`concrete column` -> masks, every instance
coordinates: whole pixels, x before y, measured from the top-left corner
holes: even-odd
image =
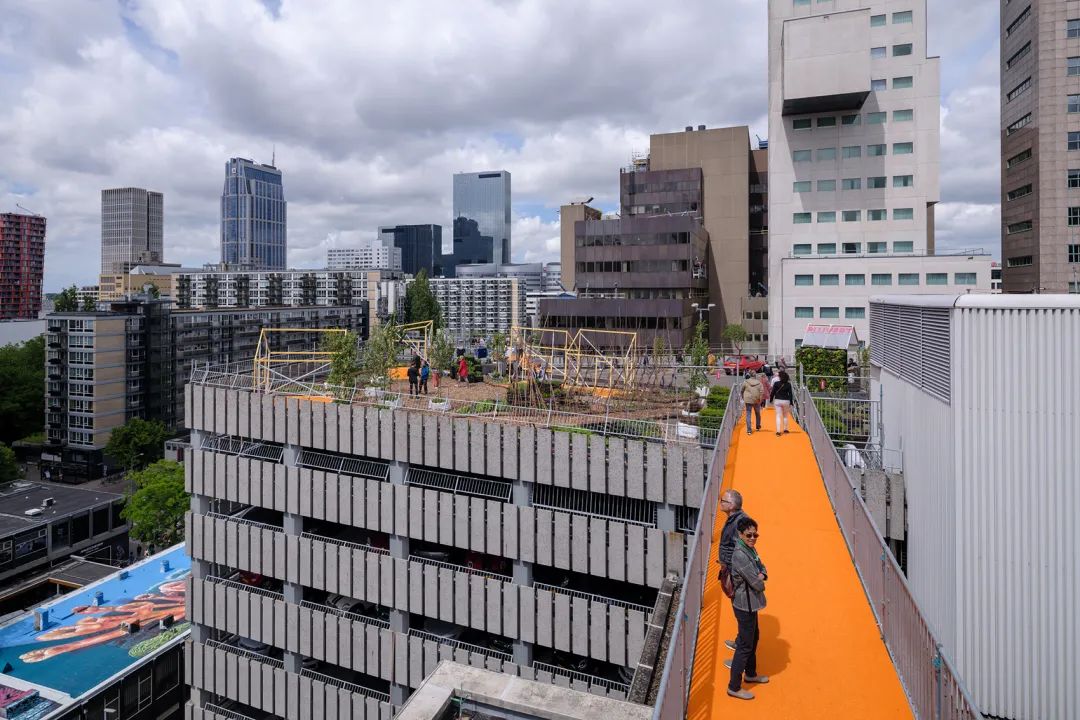
[[[283,583],[283,595],[286,603],[297,605],[303,600],[303,589],[301,585],[294,583]]]
[[[209,639],[209,634],[207,628],[201,624],[192,623],[190,627],[190,636],[193,643],[205,643],[205,641]]]
[[[410,545],[409,538],[397,535],[391,535],[389,538],[389,550],[392,557],[403,559],[408,559],[410,551]]]
[[[191,575],[193,579],[200,580],[211,574],[210,569],[210,563],[206,561],[196,559],[192,559],[191,564]]]
[[[513,644],[512,654],[514,663],[521,667],[529,667],[533,664],[534,647],[532,643],[520,641],[515,641]]]
[[[284,665],[287,672],[298,674],[302,671],[302,657],[300,654],[292,652],[284,652]]]
[[[303,531],[303,516],[297,514],[283,513],[283,529],[286,534],[293,535],[300,535]]]
[[[284,444],[282,464],[288,467],[293,467],[297,466],[301,449],[299,445]]]
[[[193,494],[191,496],[191,512],[198,515],[205,515],[211,511],[211,498],[204,495]]]
[[[389,619],[390,629],[395,632],[406,634],[410,631],[409,613],[406,611],[395,609],[391,609]]]
[[[192,449],[195,450],[200,449],[202,445],[205,433],[201,430],[193,430],[190,431],[189,443]]]
[[[394,485],[404,485],[409,465],[403,462],[394,461],[389,463],[388,481]]]
[[[657,525],[658,529],[668,532],[674,532],[676,528],[676,516],[674,506],[667,504],[657,507]]]
[[[533,563],[515,560],[512,567],[512,579],[515,584],[526,586],[533,586]]]
[[[518,480],[513,482],[512,487],[512,496],[511,501],[516,505],[527,507],[532,505],[532,484]]]
[[[391,684],[390,689],[390,701],[393,706],[399,707],[405,703],[409,696],[410,692],[409,688],[407,686],[396,684]]]

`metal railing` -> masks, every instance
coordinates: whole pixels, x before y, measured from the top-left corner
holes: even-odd
[[[266,529],[276,532],[283,532],[283,527],[250,520],[232,515],[226,515],[214,512],[208,512],[204,517],[228,521],[262,529]]]
[[[653,720],[683,720],[686,715],[705,585],[712,548],[712,538],[725,466],[733,429],[742,412],[741,393],[734,388],[729,396],[710,467],[684,574],[678,609],[665,660],[653,714]]]
[[[226,587],[230,587],[238,590],[244,592],[257,594],[271,599],[280,600],[284,600],[284,593],[272,591],[268,589],[211,575],[207,575],[204,579],[208,582]]]
[[[284,662],[280,659],[268,657],[268,656],[217,640],[207,640],[204,644],[208,647],[220,649],[233,654],[270,665],[275,668],[284,669]]]
[[[629,692],[629,685],[627,684],[588,674],[563,668],[550,664],[534,661],[532,666],[534,670],[545,672],[554,675],[558,675],[587,683],[591,687],[602,687],[609,691],[619,692],[626,696]]]
[[[298,466],[385,481],[389,475],[389,463],[364,459],[351,456],[321,452],[303,448],[297,461]]]
[[[949,661],[923,615],[898,564],[879,533],[858,488],[853,486],[808,389],[804,386],[798,388],[795,405],[798,419],[809,437],[840,528],[878,624],[881,634],[916,715],[921,720],[979,720],[983,717]]]
[[[219,369],[204,366],[192,370],[190,383],[198,385],[285,395],[307,395],[333,398],[338,403],[422,412],[463,417],[476,417],[581,433],[668,443],[676,442],[712,448],[716,444],[717,430],[699,427],[697,437],[689,437],[680,433],[680,421],[676,418],[632,418],[615,415],[578,413],[542,408],[511,405],[501,400],[467,400],[430,396],[414,396],[377,389],[334,386],[315,380],[297,380],[273,377],[268,385],[256,387],[250,371],[245,372],[231,368]],[[437,408],[428,404],[434,399],[441,403]]]
[[[629,610],[636,610],[645,614],[647,622],[653,611],[653,608],[616,599],[600,595],[588,593],[552,585],[541,583],[534,583],[534,588],[545,590],[550,592],[593,601],[597,601]]]
[[[390,703],[390,698],[389,693],[374,690],[361,685],[343,680],[309,669],[302,669],[300,674],[304,677],[377,700],[383,702]]]
[[[246,715],[236,711],[219,706],[209,702],[203,704],[204,710],[229,720],[256,720],[251,716]]]
[[[342,540],[306,531],[300,534],[301,538],[329,543],[348,548],[385,555],[390,555],[389,550],[351,541]]]
[[[451,493],[488,498],[506,502],[510,501],[512,490],[512,484],[504,481],[466,476],[416,467],[411,467],[405,480],[407,484],[425,487]]]
[[[657,506],[653,501],[610,495],[583,490],[538,484],[533,487],[532,507],[583,515],[592,518],[611,520],[649,527],[656,527],[657,519]]]
[[[225,435],[209,435],[204,436],[201,445],[200,450],[230,454],[242,457],[250,457],[273,462],[280,462],[283,456],[283,447],[279,445],[241,439]]]
[[[448,569],[452,571],[462,572],[473,575],[506,582],[512,582],[512,577],[473,568],[448,562],[431,559],[418,555],[410,555],[407,560],[435,567]]]
[[[513,658],[511,654],[494,650],[477,645],[466,643],[456,639],[442,637],[438,635],[415,629],[410,629],[408,634],[411,636],[449,646],[457,649],[461,649],[471,653],[479,654],[506,662],[512,662]]]
[[[305,600],[300,602],[300,606],[309,609],[330,614],[333,614],[343,618],[353,620],[384,629],[389,629],[390,625],[388,621],[383,620],[344,610],[327,605]]]

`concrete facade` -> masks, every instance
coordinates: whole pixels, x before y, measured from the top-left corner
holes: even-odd
[[[1080,149],[1080,32],[1080,11],[1074,4],[1041,0],[1004,3],[1000,12],[1001,130],[1002,286],[1005,293],[1080,293],[1080,164],[1077,159]]]
[[[934,252],[933,207],[939,198],[939,63],[926,55],[926,0],[838,0],[824,4],[769,0],[769,352],[790,357],[800,341],[807,319],[795,316],[789,295],[801,290],[785,283],[790,258],[812,256],[836,259],[834,272],[871,272],[870,263],[885,264],[895,273],[920,273]],[[849,291],[821,299],[825,307],[846,307],[854,297]],[[866,256],[868,264],[864,269],[842,256]],[[872,288],[868,282],[860,304],[865,314]],[[989,277],[976,288],[989,290]]]
[[[430,289],[441,307],[445,329],[456,338],[467,338],[471,335],[486,335],[496,331],[509,335],[511,328],[529,324],[526,308],[525,281],[518,277],[482,277],[434,278],[429,281]]]
[[[129,187],[101,190],[101,274],[120,274],[137,264],[161,262],[163,258],[163,193],[138,188]]]
[[[560,207],[560,246],[561,278],[562,286],[569,291],[575,290],[575,226],[577,222],[588,220],[599,220],[603,217],[601,211],[591,207],[585,202],[575,202]]]
[[[402,248],[376,241],[358,247],[338,248],[330,248],[327,252],[327,267],[334,269],[381,269],[402,271]]]
[[[184,467],[193,508],[187,525],[194,572],[190,595],[192,710],[201,709],[212,693],[287,718],[339,716],[388,718],[443,660],[621,698],[641,654],[655,595],[669,573],[681,574],[689,539],[675,519],[700,506],[710,454],[700,446],[576,434],[530,425],[359,405],[325,403],[193,384],[187,388],[187,423],[193,436]],[[226,580],[240,571],[266,578],[259,589]],[[339,594],[366,610],[346,613],[330,606]],[[237,647],[241,639],[270,647],[261,657]],[[310,684],[322,675],[344,679],[346,685]],[[222,438],[243,439],[247,450]]]

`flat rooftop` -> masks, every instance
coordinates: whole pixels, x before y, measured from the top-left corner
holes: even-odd
[[[63,485],[39,483],[15,483],[12,487],[0,493],[0,537],[11,535],[36,526],[47,524],[65,517],[121,499],[122,495],[94,489],[84,489]],[[41,510],[41,515],[27,516],[25,512],[36,508]],[[46,498],[52,498],[53,504],[47,507],[41,505]]]
[[[15,715],[37,720],[90,694],[100,684],[127,673],[134,665],[183,640],[190,630],[185,618],[185,580],[190,573],[190,562],[182,543],[18,617],[0,627],[0,706],[14,693],[38,692],[42,707],[38,711]],[[168,630],[160,630],[158,621],[170,615],[176,623]],[[141,627],[135,633],[120,628],[121,623],[136,621]],[[43,628],[37,630],[36,619],[39,613],[47,618]],[[94,601],[100,591],[101,597],[97,606]]]

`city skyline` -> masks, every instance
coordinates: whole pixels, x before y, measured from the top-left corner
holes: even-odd
[[[766,135],[766,18],[761,4],[740,3],[727,7],[691,6],[644,57],[620,57],[639,92],[629,93],[621,81],[608,90],[609,77],[585,39],[598,33],[633,33],[631,8],[595,7],[564,40],[572,51],[562,59],[546,58],[535,41],[564,9],[525,3],[513,12],[478,3],[473,18],[521,50],[506,68],[483,67],[491,81],[455,100],[432,68],[461,75],[479,72],[484,61],[452,48],[425,52],[446,54],[411,63],[414,48],[393,25],[380,45],[365,50],[321,40],[313,33],[321,10],[283,2],[270,10],[253,1],[201,13],[74,4],[66,17],[77,19],[80,33],[51,32],[58,19],[29,4],[13,12],[14,40],[0,41],[0,88],[16,102],[0,113],[8,165],[0,182],[0,207],[12,210],[17,202],[51,218],[45,290],[94,281],[78,260],[97,244],[101,188],[131,185],[154,188],[169,196],[168,259],[188,266],[218,260],[220,164],[233,155],[266,159],[276,145],[278,166],[289,176],[290,268],[321,265],[330,246],[350,246],[374,238],[377,226],[402,223],[451,225],[453,173],[499,167],[514,174],[513,262],[558,260],[558,207],[577,197],[595,196],[598,207],[611,212],[619,204],[612,169],[626,164],[632,151],[647,149],[649,133],[677,131],[689,123],[718,127],[746,123],[754,134]],[[967,3],[931,3],[929,52],[943,56],[942,200],[937,217],[940,247],[981,245],[997,253],[997,117],[984,117],[989,94],[997,95],[997,26],[994,18],[970,20]],[[392,91],[368,77],[334,88],[297,70],[303,102],[285,99],[292,85],[257,93],[263,67],[278,71],[305,54],[329,71],[359,64],[400,66],[415,89],[395,103],[382,103]],[[200,58],[202,42],[216,43],[236,21],[253,24],[263,38],[246,57],[225,48]],[[670,82],[661,57],[677,37],[679,46],[692,46],[701,75]],[[694,38],[713,33],[719,25],[741,40],[736,50],[745,61],[730,69]],[[463,16],[450,12],[435,19],[453,32],[465,32]],[[330,102],[333,112],[296,110],[298,106],[322,107]],[[107,77],[119,90],[106,92],[99,85]],[[402,24],[420,10],[406,4]],[[122,81],[101,69],[121,67]],[[326,10],[346,18],[351,9]],[[519,22],[529,12],[537,22]]]

